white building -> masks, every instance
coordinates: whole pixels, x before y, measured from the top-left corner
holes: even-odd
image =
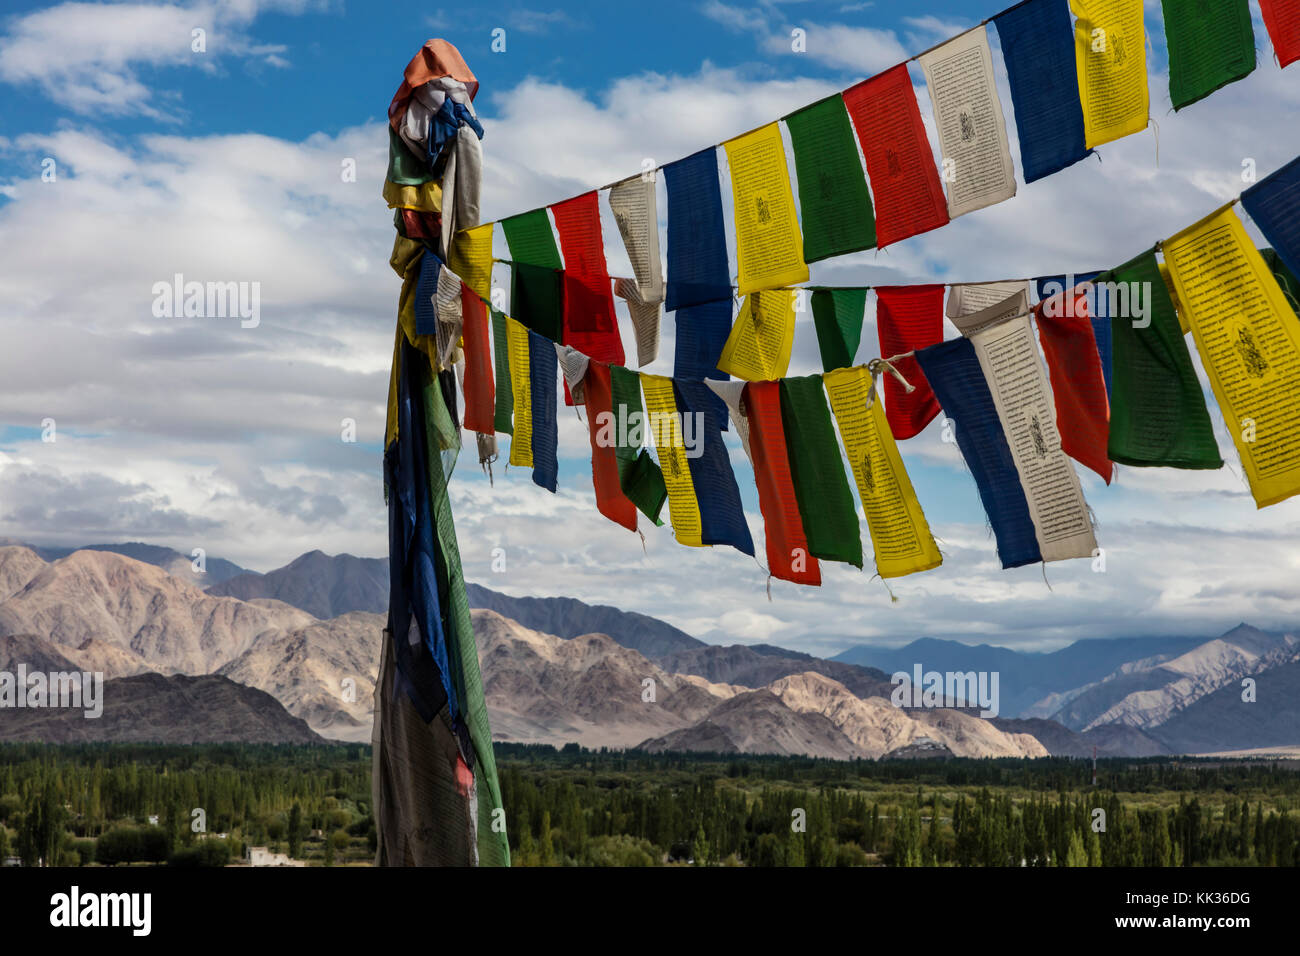
[[[256,867],[275,866],[302,867],[306,866],[306,862],[301,860],[295,860],[283,853],[271,853],[266,846],[247,846],[246,851],[246,860],[248,865]]]

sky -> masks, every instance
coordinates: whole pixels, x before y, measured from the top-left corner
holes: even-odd
[[[444,6],[272,0],[37,5],[5,0],[0,32],[0,538],[61,545],[138,540],[221,557],[266,572],[311,549],[379,557],[387,550],[381,467],[384,409],[400,279],[388,267],[393,222],[380,194],[386,163],[385,111],[409,59],[430,36],[455,42],[481,82],[476,107],[485,128],[483,216],[491,220],[557,201],[719,142],[877,73],[998,12],[986,3],[692,3]],[[862,643],[898,645],[926,635],[1045,651],[1080,638],[1157,634],[1216,635],[1241,622],[1288,630],[1300,609],[1300,498],[1257,512],[1214,400],[1209,402],[1226,468],[1213,472],[1120,468],[1113,486],[1078,468],[1106,557],[1001,571],[971,476],[936,424],[899,447],[946,560],[940,569],[891,581],[892,595],[870,571],[824,564],[820,589],[771,581],[758,561],[727,548],[681,548],[666,525],[636,536],[600,517],[593,502],[586,426],[573,409],[561,407],[559,492],[553,496],[505,464],[507,437],[491,484],[468,450],[453,477],[453,504],[467,578],[515,595],[566,596],[656,615],[711,643],[771,643],[825,655]],[[889,248],[813,264],[813,282],[840,284],[978,281],[1105,269],[1144,251],[1241,192],[1244,162],[1266,175],[1300,153],[1300,66],[1279,71],[1254,1],[1257,71],[1176,115],[1170,107],[1160,3],[1146,3],[1152,126],[1045,180],[1023,184],[1015,123],[995,29],[989,31],[1019,185],[1016,197]],[[180,273],[190,280],[260,283],[262,320],[155,317],[152,287]],[[761,560],[763,535],[751,469],[732,432],[726,439]],[[807,319],[797,324],[790,375],[820,371],[814,329]],[[613,274],[631,273],[602,196],[606,251]],[[660,359],[645,370],[670,374],[674,323],[665,316]],[[872,297],[857,362],[877,355]],[[928,95],[913,63],[919,105],[934,144]],[[793,29],[806,31],[806,51],[792,51]],[[356,421],[356,442],[342,441],[344,419]],[[620,305],[624,344],[634,341]]]

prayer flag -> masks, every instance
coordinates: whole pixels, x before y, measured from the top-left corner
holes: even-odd
[[[874,209],[843,97],[835,94],[785,117],[785,122],[791,136],[798,186],[804,246],[803,259],[809,263],[874,247],[876,242]]]
[[[791,188],[779,123],[774,122],[758,130],[725,142],[735,203],[733,207],[737,241],[738,295],[743,296],[758,290],[779,288],[807,281],[810,272],[803,258],[802,241]]]
[[[663,168],[668,196],[666,310],[672,310],[732,298],[715,146],[686,157]]]
[[[1091,148],[1145,129],[1148,123],[1149,100],[1147,87],[1143,0],[1069,0],[1077,19],[1075,26],[1076,71],[1085,127],[1085,144]]]
[[[748,381],[771,380],[783,377],[788,369],[792,347],[794,326],[794,296],[799,293],[786,289],[751,293],[744,301],[717,363],[718,370]]]
[[[943,285],[877,287],[877,331],[881,357],[886,359],[935,344],[943,340]],[[891,376],[886,377],[884,391],[886,416],[894,439],[901,440],[913,437],[924,429],[940,410],[939,402],[914,358],[909,356],[892,361],[893,365],[915,390],[909,393]]]

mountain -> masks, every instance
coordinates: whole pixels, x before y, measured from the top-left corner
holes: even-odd
[[[0,547],[0,604],[23,589],[47,564],[32,550],[24,546],[11,546]]]
[[[32,546],[33,550],[45,561],[52,562],[68,556],[78,550],[101,551],[115,553],[162,568],[172,574],[182,578],[199,587],[203,587],[229,579],[242,574],[257,575],[225,559],[205,557],[204,572],[200,573],[193,571],[193,558],[167,547],[135,542],[116,544],[97,544],[74,547],[54,547]]]
[[[106,681],[103,687],[103,714],[91,720],[79,709],[54,707],[6,709],[0,722],[0,740],[15,742],[75,743],[108,742],[186,744],[237,742],[301,744],[324,743],[301,719],[292,717],[272,695],[217,675],[169,677],[154,673]]]
[[[315,549],[302,555],[289,564],[263,575],[244,574],[208,587],[209,595],[235,597],[245,601],[259,598],[274,599],[296,607],[319,619],[326,619],[356,611],[386,613],[389,601],[388,562],[386,558],[361,558],[346,554],[332,556]]]
[[[876,669],[817,658],[810,655],[767,645],[702,645],[662,656],[658,660],[667,670],[700,676],[711,682],[735,684],[753,688],[763,687],[784,677],[805,672],[816,672],[841,683],[857,696],[889,696],[893,688],[886,674]]]
[[[470,607],[494,611],[531,629],[566,639],[593,633],[606,634],[619,644],[655,660],[678,651],[707,647],[703,642],[664,622],[636,612],[626,612],[606,605],[589,605],[572,598],[558,598],[512,597],[473,583],[466,583]]]
[[[208,673],[249,648],[259,633],[308,625],[313,618],[287,605],[258,606],[227,597],[213,597],[159,568],[109,551],[78,551],[43,567],[21,590],[0,604],[0,635],[35,634],[66,650],[80,648],[93,638],[140,658],[149,668],[166,673]]]
[[[1300,743],[1300,659],[1262,672],[1255,676],[1255,702],[1243,701],[1241,681],[1235,680],[1195,701],[1149,732],[1175,753],[1203,754],[1234,750],[1293,747]]]
[[[1159,741],[1139,729],[1120,725],[1111,725],[1094,728],[1084,733],[1079,733],[1055,721],[1039,718],[999,718],[989,720],[997,727],[1009,733],[1027,734],[1038,740],[1052,756],[1065,756],[1081,758],[1092,758],[1095,744],[1098,757],[1131,756],[1156,756],[1170,753],[1169,749]]]

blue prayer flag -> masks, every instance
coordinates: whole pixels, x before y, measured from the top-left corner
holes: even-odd
[[[716,147],[711,147],[664,167],[668,198],[666,311],[708,302],[732,299],[716,151]]]

